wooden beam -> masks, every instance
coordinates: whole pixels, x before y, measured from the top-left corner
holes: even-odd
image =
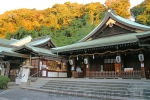
[[[135,29],[121,24],[121,23],[116,22],[115,25],[116,25],[123,28],[128,30],[135,31]]]
[[[150,46],[150,44],[139,44],[139,46]]]

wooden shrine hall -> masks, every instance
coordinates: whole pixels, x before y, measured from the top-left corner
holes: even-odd
[[[108,10],[105,14],[103,21],[90,33],[78,42],[73,44],[60,47],[57,47],[50,36],[45,36],[34,39],[30,36],[28,36],[20,40],[12,39],[13,40],[0,39],[0,75],[7,75],[14,80],[23,62],[27,60],[30,61],[30,65],[34,68],[31,69],[30,75],[38,75],[41,77],[70,77],[79,78],[81,77],[92,78],[145,78],[150,79],[150,27],[148,26],[142,25],[126,19],[119,16],[115,14],[112,10]]]
[[[89,34],[79,41],[77,43],[61,47],[52,48],[52,53],[56,53],[55,54],[68,56],[69,62],[71,67],[72,77],[76,77],[103,78],[149,78],[150,64],[150,27],[136,23],[121,17],[115,14],[112,10],[108,10],[105,14],[105,16],[102,22],[90,33]]]

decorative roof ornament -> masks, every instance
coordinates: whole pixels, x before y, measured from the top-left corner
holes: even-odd
[[[108,9],[108,12],[111,12],[112,10],[113,9]]]
[[[116,21],[110,18],[106,23],[106,25],[109,25],[109,27],[113,27],[113,23],[114,25]]]
[[[26,62],[23,62],[23,66],[21,67],[26,68],[33,68],[33,66],[31,66],[29,61],[27,61],[25,65],[24,63]]]

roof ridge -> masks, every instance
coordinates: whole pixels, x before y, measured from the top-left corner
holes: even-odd
[[[13,48],[17,46],[7,44],[1,43],[0,42],[0,46],[6,47],[10,47]]]
[[[51,38],[51,36],[49,35],[45,35],[47,36],[43,36],[36,38],[34,38],[30,41],[35,41],[40,39]]]

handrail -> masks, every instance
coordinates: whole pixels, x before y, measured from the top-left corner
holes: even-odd
[[[39,71],[33,74],[34,75],[29,76],[29,78],[34,77],[32,76],[36,75],[42,71]]]
[[[36,79],[37,80],[38,79],[38,75],[37,74],[41,73],[41,71],[39,71],[37,72],[32,75],[28,77],[27,86],[29,86],[31,81],[31,79],[34,75],[37,75]]]

